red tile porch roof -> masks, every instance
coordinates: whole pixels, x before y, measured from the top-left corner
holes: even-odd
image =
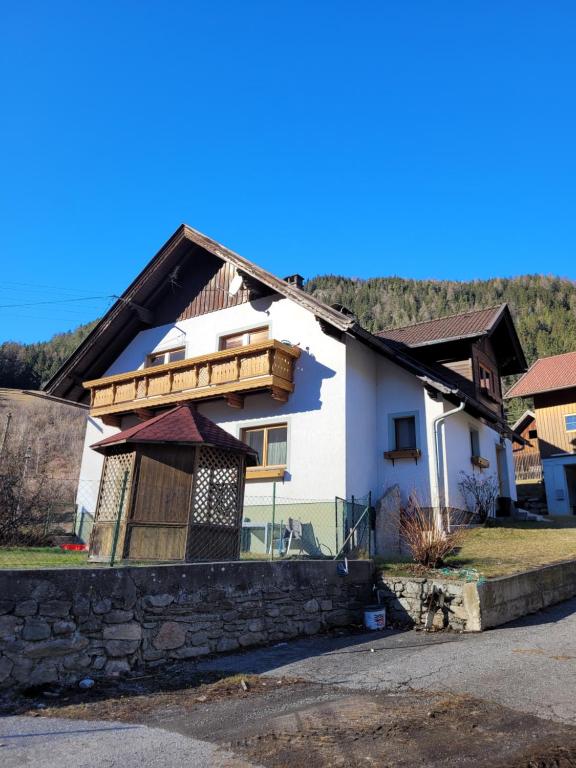
[[[255,463],[256,452],[250,447],[231,435],[205,416],[196,411],[194,407],[188,404],[183,404],[164,412],[147,420],[93,444],[92,448],[102,453],[106,453],[106,448],[127,443],[173,443],[211,446],[230,451],[245,453],[250,463]]]

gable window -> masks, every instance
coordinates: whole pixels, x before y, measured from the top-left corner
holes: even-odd
[[[576,431],[576,414],[570,414],[565,416],[565,425],[566,431]]]
[[[494,378],[494,372],[482,364],[479,364],[479,381],[481,390],[486,393],[493,396],[496,392]]]
[[[258,467],[285,467],[287,460],[287,423],[265,426],[253,427],[242,430],[241,439],[258,452]]]
[[[528,433],[528,438],[531,439],[536,439],[537,437],[537,429],[530,429]],[[576,429],[576,426],[573,428]],[[574,418],[576,419],[576,415]]]
[[[227,350],[245,346],[267,340],[269,337],[269,331],[268,327],[260,327],[221,337],[219,345],[220,350]]]
[[[178,361],[185,359],[185,347],[183,346],[152,353],[147,356],[146,367],[152,367]]]
[[[413,450],[417,448],[416,431],[416,420],[415,416],[394,417],[394,450]]]

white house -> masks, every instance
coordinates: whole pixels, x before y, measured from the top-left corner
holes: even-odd
[[[462,472],[494,473],[499,479],[501,497],[516,498],[510,434],[503,417],[500,376],[525,371],[524,358],[507,305],[457,315],[374,335],[365,330],[345,307],[325,305],[304,291],[299,275],[281,280],[187,226],[179,228],[46,386],[49,393],[91,405],[80,476],[81,503],[87,513],[95,515],[103,457],[89,448],[97,441],[179,402],[194,401],[200,412],[259,451],[259,466],[246,471],[246,498],[270,498],[273,491],[284,500],[325,500],[365,496],[369,492],[377,500],[387,487],[398,483],[405,497],[415,490],[425,506],[462,508],[464,504],[458,486]]]

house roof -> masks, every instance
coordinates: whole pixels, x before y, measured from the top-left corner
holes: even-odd
[[[520,433],[527,427],[529,423],[535,421],[536,417],[534,412],[531,410],[526,410],[520,417],[512,426],[512,431]]]
[[[93,444],[91,448],[103,453],[110,447],[122,444],[150,443],[159,444],[173,443],[211,446],[238,453],[246,454],[251,463],[255,463],[256,451],[221,428],[208,418],[197,411],[190,404],[181,404],[174,408]]]
[[[410,347],[417,347],[430,344],[438,344],[446,341],[480,337],[489,333],[495,325],[507,306],[505,303],[497,306],[454,314],[397,328],[380,331],[376,334],[380,337],[400,342]]]
[[[99,376],[134,336],[147,325],[146,313],[150,313],[160,294],[183,259],[194,258],[200,249],[234,265],[241,274],[256,281],[273,292],[288,298],[313,313],[322,325],[352,336],[414,375],[426,386],[451,399],[464,400],[469,408],[493,422],[501,422],[500,418],[463,389],[448,369],[433,363],[424,363],[411,354],[409,347],[385,336],[375,335],[363,328],[351,313],[327,305],[295,285],[273,275],[208,237],[186,225],[181,225],[45,386],[45,390],[51,394],[78,401],[86,395],[82,382]],[[501,317],[506,316],[514,328],[509,311],[503,304],[500,308]]]
[[[530,368],[506,393],[505,398],[526,397],[541,393],[572,388],[576,388],[576,351],[538,359]]]

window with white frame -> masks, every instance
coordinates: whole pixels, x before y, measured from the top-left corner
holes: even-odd
[[[576,414],[569,414],[565,416],[565,425],[566,431],[576,431]]]
[[[480,441],[479,430],[471,428],[470,431],[470,435],[471,457],[480,457]]]

